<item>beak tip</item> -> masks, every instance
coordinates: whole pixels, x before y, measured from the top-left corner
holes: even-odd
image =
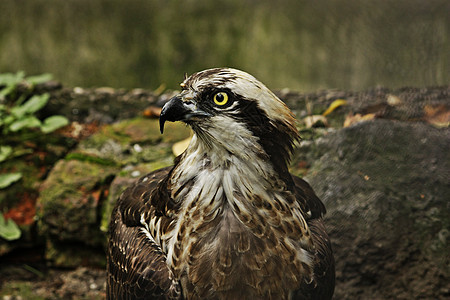
[[[164,130],[164,128],[165,120],[160,117],[160,123],[159,121],[160,125],[160,133],[163,134]]]

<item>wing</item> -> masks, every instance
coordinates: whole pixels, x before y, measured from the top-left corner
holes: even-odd
[[[314,278],[312,282],[303,284],[300,289],[295,292],[294,299],[331,299],[334,291],[335,281],[335,276],[334,259],[329,238],[324,225],[322,217],[326,212],[325,206],[315,193],[309,184],[305,181],[298,177],[293,176],[295,187],[295,195],[305,212],[309,212],[306,218],[311,234],[313,242],[315,246],[314,271]]]
[[[164,254],[155,238],[141,222],[142,217],[148,223],[150,218],[156,217],[161,219],[162,229],[172,220],[164,213],[173,206],[166,188],[166,181],[171,168],[165,168],[149,174],[143,177],[135,184],[123,192],[114,208],[110,225],[110,232],[107,256],[107,299],[176,299],[181,296],[179,283],[171,279],[171,273],[166,264]]]

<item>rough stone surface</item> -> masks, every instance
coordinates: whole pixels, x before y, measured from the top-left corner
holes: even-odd
[[[71,267],[83,264],[100,263],[106,260],[95,250],[101,248],[105,239],[99,227],[99,221],[101,217],[100,210],[101,204],[108,186],[114,175],[118,171],[116,167],[100,165],[94,163],[75,160],[60,160],[55,166],[49,176],[42,185],[38,205],[39,231],[46,239],[46,258],[55,265],[66,267]]]
[[[311,161],[311,168],[306,178],[324,201],[328,211],[326,222],[333,244],[337,269],[336,299],[447,299],[450,295],[450,216],[449,212],[450,178],[450,132],[449,128],[437,129],[425,123],[411,123],[383,120],[376,120],[362,123],[340,130],[333,130],[312,144],[308,143],[303,150],[313,150],[317,160]]]
[[[98,238],[95,233],[98,222],[98,216],[95,208],[98,207],[102,191],[102,186],[109,183],[112,177],[118,170],[113,167],[102,166],[100,167],[94,163],[75,160],[61,160],[55,166],[52,172],[42,186],[39,201],[39,218],[42,223],[40,227],[42,231],[51,236],[57,237],[61,241],[73,241],[90,243],[94,245],[98,245]]]
[[[155,93],[140,89],[128,90],[116,90],[108,87],[87,89],[78,87],[72,88],[66,88],[61,85],[53,86],[39,85],[35,92],[41,93],[48,92],[51,96],[49,103],[46,107],[45,111],[40,112],[44,117],[56,114],[62,114],[77,122],[84,123],[96,122],[101,124],[110,123],[119,120],[136,117],[141,115],[146,107],[156,104],[159,98]]]

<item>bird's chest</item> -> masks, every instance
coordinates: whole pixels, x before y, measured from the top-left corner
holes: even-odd
[[[259,168],[254,168],[255,163],[240,162],[232,163],[225,168],[203,169],[199,166],[194,180],[183,180],[183,176],[192,178],[190,174],[175,172],[173,179],[178,184],[173,186],[172,197],[183,204],[176,220],[176,225],[167,237],[166,247],[167,265],[172,271],[176,279],[180,280],[183,290],[189,298],[216,298],[247,299],[262,298],[285,299],[291,290],[297,289],[302,280],[308,280],[311,274],[307,227],[300,210],[293,201],[286,201],[286,194],[271,183],[258,173],[269,170],[261,163]]]
[[[305,253],[297,241],[301,239],[300,228],[296,234],[293,223],[290,234],[282,235],[288,225],[284,224],[278,230],[260,216],[241,216],[227,204],[208,216],[203,216],[200,221],[195,216],[197,210],[193,210],[193,218],[185,218],[180,222],[174,242],[169,244],[168,262],[175,275],[181,282],[184,291],[194,298],[239,298],[243,299],[264,298],[282,299],[288,297],[289,292],[296,289],[299,285],[301,280],[309,276],[310,269],[303,263],[309,259],[304,257]]]

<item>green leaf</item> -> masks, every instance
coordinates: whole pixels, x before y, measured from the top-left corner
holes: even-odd
[[[29,116],[15,121],[9,126],[9,128],[12,132],[16,132],[24,128],[28,128],[39,127],[41,126],[41,124],[40,120],[33,116]]]
[[[57,115],[58,116],[52,116],[45,119],[41,127],[41,131],[44,133],[49,133],[69,124],[69,122],[67,118],[66,117]]]
[[[0,85],[4,86],[5,87],[0,90],[0,100],[5,98],[4,97],[9,94],[13,93],[19,83],[22,82],[23,79],[25,75],[26,74],[22,71],[19,72],[15,74],[11,73],[0,74]]]
[[[20,71],[16,73],[6,73],[0,74],[0,85],[7,85],[5,86],[15,85],[19,84],[24,78],[25,77],[25,73],[22,71]]]
[[[4,216],[0,212],[0,237],[1,237],[9,241],[15,240],[20,238],[21,237],[21,233],[20,229],[16,223],[11,219],[5,220]]]
[[[2,126],[3,124],[7,125],[11,124],[15,119],[12,115],[5,115],[4,119],[2,121]]]
[[[45,94],[39,95],[35,95],[32,97],[26,102],[23,105],[15,107],[11,109],[11,113],[15,115],[18,119],[22,117],[26,114],[31,114],[36,112],[42,108],[46,105],[49,99],[49,94]]]
[[[7,187],[17,181],[21,179],[22,175],[22,173],[18,172],[14,173],[12,173],[0,174],[0,189],[6,188]]]
[[[12,152],[12,147],[8,146],[0,146],[0,162],[2,162],[6,160],[10,155]]]
[[[0,90],[0,100],[6,99],[5,98],[5,96],[12,93],[16,87],[15,85],[9,85]]]
[[[48,73],[44,73],[44,74],[34,76],[30,76],[26,78],[26,82],[27,81],[33,85],[34,85],[47,82],[51,80],[52,80],[53,76],[52,75]]]

